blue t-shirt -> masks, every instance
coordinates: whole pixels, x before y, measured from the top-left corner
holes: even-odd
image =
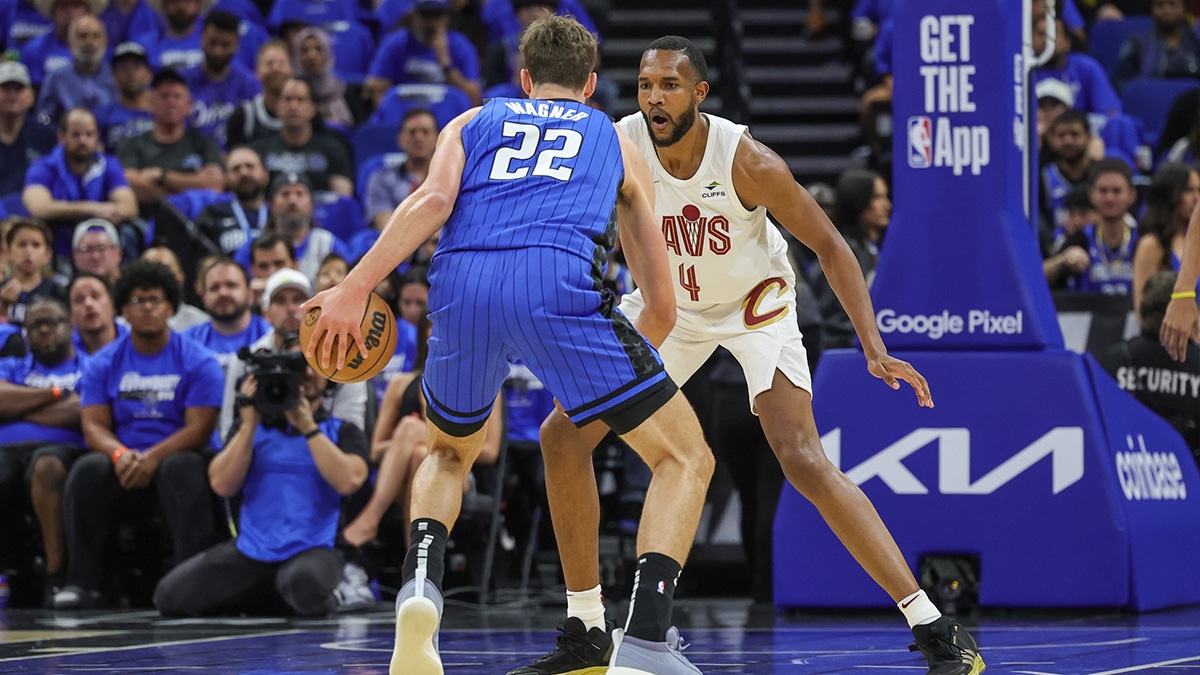
[[[73,356],[57,364],[48,366],[34,360],[31,354],[19,359],[11,357],[0,359],[0,380],[27,387],[42,388],[57,386],[65,392],[75,391],[88,358],[77,352]],[[80,431],[20,421],[0,423],[0,445],[34,442],[84,444],[84,439]]]
[[[1136,227],[1129,228],[1123,242],[1115,249],[1110,249],[1101,239],[1096,225],[1087,225],[1082,232],[1087,242],[1087,249],[1092,262],[1088,269],[1068,281],[1068,287],[1078,292],[1111,295],[1131,295],[1133,282],[1133,258],[1139,232]]]
[[[102,138],[108,149],[115,149],[118,144],[125,139],[140,135],[153,129],[153,117],[149,111],[129,108],[122,104],[118,100],[112,104],[96,111],[96,115]]]
[[[36,110],[43,119],[58,120],[65,111],[80,107],[94,111],[112,104],[119,100],[120,95],[109,64],[106,61],[96,73],[89,75],[81,75],[75,68],[70,66],[47,72],[45,80],[39,93]]]
[[[33,6],[33,2],[27,2],[20,0],[8,0],[0,2],[0,6],[8,5],[0,11],[6,25],[0,27],[4,29],[4,35],[7,39],[6,48],[19,50],[30,40],[53,30],[54,25],[51,19],[42,14]]]
[[[225,335],[218,332],[214,327],[211,321],[193,326],[184,331],[183,335],[206,347],[215,354],[223,370],[227,371],[230,363],[237,359],[236,352],[243,346],[248,347],[273,329],[268,321],[259,315],[251,314],[251,319],[245,330],[233,335]]]
[[[145,45],[148,56],[154,70],[170,67],[181,72],[204,63],[204,56],[200,43],[200,38],[203,28],[203,21],[196,20],[194,29],[191,34],[183,37],[177,37],[163,34],[155,44]]]
[[[431,47],[422,43],[408,29],[400,29],[386,37],[379,46],[368,72],[369,76],[389,79],[393,84],[416,83],[444,84],[446,79],[435,53]],[[466,36],[456,30],[447,30],[448,46],[452,64],[469,80],[479,80],[479,60],[477,51]]]
[[[266,21],[268,27],[276,31],[285,21],[301,21],[310,26],[321,26],[340,21],[357,21],[356,3],[339,0],[290,0],[286,2],[274,2]]]
[[[34,86],[40,86],[48,73],[61,68],[70,67],[73,59],[69,46],[59,41],[55,33],[51,31],[28,41],[20,51],[20,61],[26,65],[29,71],[30,78]]]
[[[512,441],[539,444],[539,432],[541,424],[554,409],[553,395],[522,361],[509,363],[509,374],[503,385],[503,390],[508,418],[508,438]]]
[[[144,46],[156,44],[161,38],[162,26],[158,15],[147,4],[144,0],[138,0],[131,12],[126,14],[119,9],[115,3],[111,3],[100,15],[100,19],[106,28],[109,46],[114,48],[124,42],[129,41],[138,42]]]
[[[280,562],[309,549],[334,546],[338,526],[342,497],[320,474],[304,437],[281,429],[258,426],[253,443],[253,457],[242,488],[243,498],[236,549],[251,559],[266,562]],[[365,458],[366,440],[362,431],[353,425],[336,419],[328,419],[317,423],[323,433],[344,452]]]
[[[1043,79],[1052,78],[1059,79],[1069,86],[1074,96],[1074,108],[1092,114],[1112,115],[1122,112],[1122,104],[1102,65],[1095,59],[1089,55],[1074,52],[1067,54],[1064,68],[1050,68],[1044,67],[1034,70],[1031,78],[1033,87]]]
[[[132,335],[119,338],[97,352],[89,361],[79,384],[83,406],[109,405],[112,413],[112,429],[119,441],[131,449],[143,451],[183,428],[187,408],[211,407],[219,409],[222,403],[224,382],[221,368],[214,354],[201,345],[172,331],[166,347],[154,355],[141,354],[134,349]]]
[[[182,72],[194,102],[189,126],[217,141],[223,151],[226,146],[226,128],[228,120],[243,101],[253,99],[261,90],[261,85],[252,72],[236,60],[230,63],[230,71],[224,80],[218,82],[208,78],[201,64]]]
[[[381,373],[370,380],[376,391],[377,401],[383,401],[387,386],[397,376],[402,373],[412,372],[417,354],[417,336],[416,327],[402,318],[397,317],[397,342],[394,355],[381,372]]]
[[[77,328],[73,330],[72,339],[72,344],[76,352],[82,354],[88,354],[87,347],[82,338]],[[130,329],[123,319],[114,323],[115,327],[115,334],[114,341],[119,340],[129,335]]]
[[[70,171],[66,163],[62,145],[54,148],[50,153],[34,162],[29,168],[26,175],[26,185],[42,185],[49,191],[54,199],[68,201],[92,200],[97,201],[107,201],[112,191],[129,185],[119,160],[112,155],[97,152],[92,164],[81,178]]]

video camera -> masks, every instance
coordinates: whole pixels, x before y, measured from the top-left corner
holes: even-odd
[[[246,374],[256,376],[257,385],[253,403],[264,419],[264,425],[268,419],[280,419],[285,411],[291,410],[299,404],[299,388],[306,370],[306,360],[301,352],[271,352],[263,351],[251,352],[246,346],[238,350],[238,358],[247,364]]]

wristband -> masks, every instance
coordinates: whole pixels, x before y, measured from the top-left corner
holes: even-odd
[[[303,435],[306,440],[310,440],[316,436],[322,433],[321,429],[318,427],[313,430]]]
[[[61,400],[62,396],[62,391],[60,387],[56,385],[52,385],[50,388],[52,395],[53,401],[57,403]]]
[[[118,462],[121,456],[128,452],[130,452],[129,449],[124,446],[120,446],[111,456],[112,462],[115,466]]]
[[[1171,300],[1180,299],[1195,299],[1197,296],[1196,290],[1188,291],[1172,292],[1170,296]]]

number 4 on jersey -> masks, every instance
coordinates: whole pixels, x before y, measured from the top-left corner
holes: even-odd
[[[698,302],[700,289],[696,279],[695,265],[687,266],[681,263],[678,269],[681,288],[688,291],[692,302]]]

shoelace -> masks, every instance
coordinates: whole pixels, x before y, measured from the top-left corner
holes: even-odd
[[[576,643],[587,647],[594,650],[598,650],[598,646],[593,643],[587,636],[565,631],[565,624],[559,623],[556,628],[560,632],[556,639],[556,651],[561,648],[565,651],[568,649],[566,643]],[[553,656],[553,652],[540,657],[536,662],[548,661]]]

